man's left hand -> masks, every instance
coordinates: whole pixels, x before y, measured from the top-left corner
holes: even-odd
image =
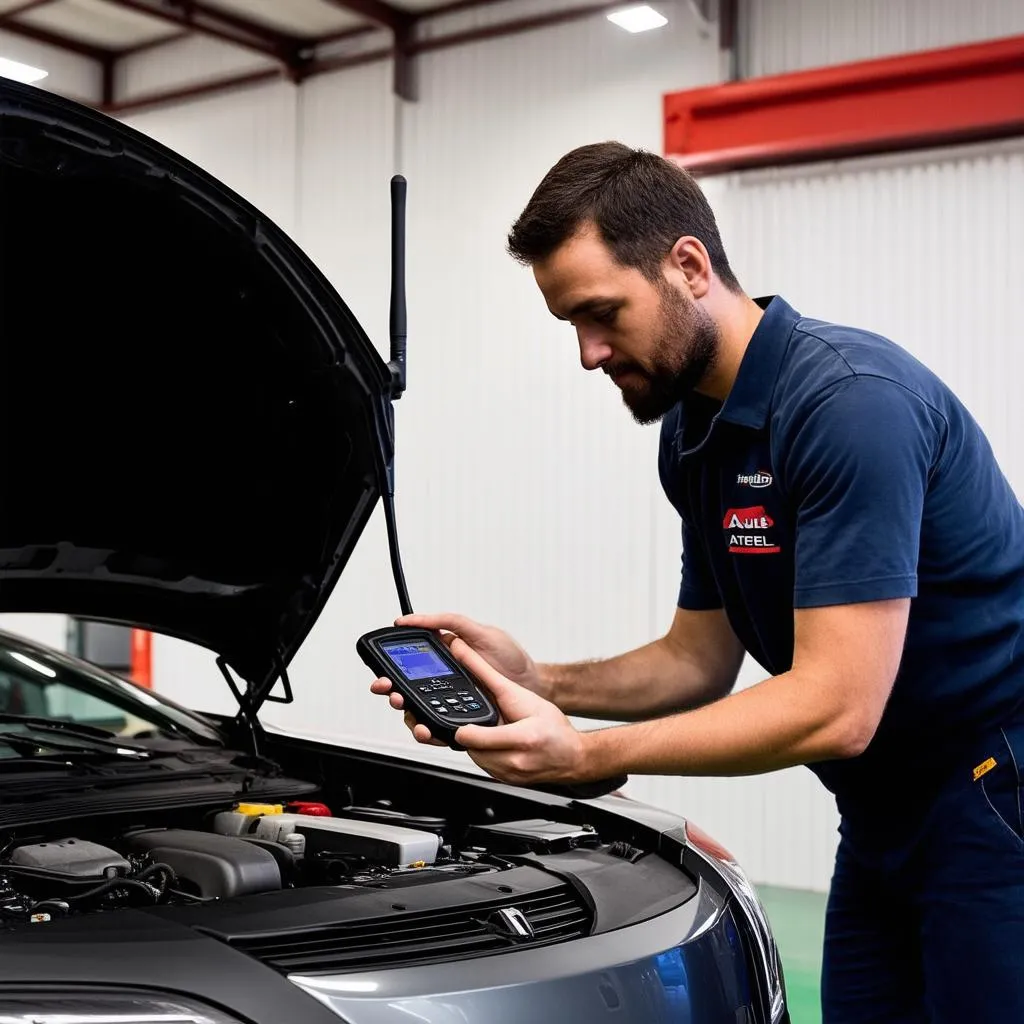
[[[501,722],[495,727],[467,725],[456,731],[455,742],[464,747],[474,762],[496,779],[515,785],[579,781],[582,777],[584,758],[584,738],[556,706],[500,674],[461,639],[456,639],[451,646],[452,655],[483,684],[498,708]]]

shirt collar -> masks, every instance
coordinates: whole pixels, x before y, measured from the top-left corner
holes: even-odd
[[[780,296],[765,296],[753,300],[765,311],[750,339],[735,380],[717,419],[752,429],[762,429],[765,425],[774,388],[793,329],[801,316]]]

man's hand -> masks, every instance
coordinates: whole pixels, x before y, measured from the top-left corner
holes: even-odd
[[[543,692],[543,685],[536,665],[528,653],[509,635],[496,627],[482,625],[466,617],[448,613],[435,614],[414,614],[397,619],[395,625],[438,631],[450,648],[455,637],[460,638],[502,676],[548,699],[550,694]]]
[[[456,731],[455,742],[465,748],[472,760],[496,779],[513,784],[572,781],[579,768],[582,755],[582,737],[559,709],[534,692],[504,676],[461,638],[450,634],[445,639],[455,659],[481,682],[496,705],[500,723],[494,727],[467,725]],[[433,738],[428,727],[420,723],[407,710],[404,721],[419,743],[444,746]],[[389,696],[392,708],[404,708],[403,696],[392,692],[390,680],[378,679],[371,686],[372,692]],[[405,619],[397,624],[435,628]],[[489,631],[507,640],[504,633]]]
[[[474,762],[498,780],[517,785],[574,781],[582,765],[583,743],[581,735],[558,708],[530,690],[510,680],[497,671],[480,655],[461,639],[455,639],[450,649],[457,660],[484,685],[498,708],[501,724],[495,727],[467,725],[457,731],[455,741],[465,748]]]
[[[394,625],[432,630],[439,633],[441,638],[451,649],[454,641],[459,637],[504,678],[538,694],[544,687],[535,663],[526,651],[509,635],[496,627],[482,625],[464,616],[448,613],[436,614],[415,614],[398,618]],[[387,678],[379,678],[372,683],[370,689],[375,694],[389,697],[391,706],[397,710],[404,709],[404,698],[393,691],[392,683]],[[404,718],[406,726],[420,743],[442,746],[446,745],[432,738],[426,726],[418,725],[411,713],[406,712]]]

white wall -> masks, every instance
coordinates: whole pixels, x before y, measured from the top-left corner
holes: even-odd
[[[700,36],[687,3],[677,3],[670,29],[629,37],[600,18],[418,57],[419,103],[398,106],[390,95],[390,66],[381,63],[313,80],[298,89],[281,82],[133,115],[130,122],[210,168],[289,229],[324,269],[385,352],[387,321],[388,177],[396,168],[409,176],[410,391],[399,404],[398,511],[410,590],[419,609],[454,608],[510,628],[540,659],[571,659],[616,653],[658,635],[669,622],[678,583],[678,526],[657,485],[656,430],[635,428],[607,381],[580,372],[572,331],[550,319],[529,276],[503,254],[505,231],[550,163],[575,144],[609,137],[660,150],[662,93],[716,80],[720,67],[714,40]],[[1021,426],[1003,382],[1014,368],[1009,299],[1021,269],[1010,231],[1020,220],[1020,156],[916,157],[909,161],[723,178],[708,182],[737,272],[753,292],[779,290],[809,313],[887,330],[953,381],[1012,462],[1011,441]],[[633,780],[633,795],[686,813],[732,848],[757,880],[825,888],[834,846],[835,811],[808,771],[796,769],[765,778],[736,780]],[[267,719],[291,728],[397,745],[400,750],[463,763],[462,755],[411,748],[399,720],[366,692],[368,676],[352,651],[355,636],[396,614],[380,515],[367,530],[341,585],[291,671],[299,696],[295,706],[269,708]],[[958,41],[961,0],[931,3],[928,23],[912,0],[850,5],[838,1],[752,0],[746,60],[762,72],[886,52],[886,48]],[[207,654],[160,638],[155,647],[155,685],[179,699],[226,711],[231,701]],[[1013,30],[1019,4],[993,0],[970,26],[988,35]],[[983,203],[966,201],[984,181],[1001,190]],[[902,37],[888,31],[896,8],[904,11]],[[843,11],[862,10],[852,38]],[[758,679],[756,667],[746,666],[743,685]]]
[[[67,646],[67,631],[68,621],[66,616],[56,614],[4,613],[0,615],[0,629],[23,636],[40,643],[46,644],[59,650],[65,650]]]

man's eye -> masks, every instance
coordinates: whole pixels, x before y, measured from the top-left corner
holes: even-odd
[[[609,309],[611,310],[602,311],[594,314],[595,321],[604,325],[611,325],[615,321],[617,314],[617,309]]]

